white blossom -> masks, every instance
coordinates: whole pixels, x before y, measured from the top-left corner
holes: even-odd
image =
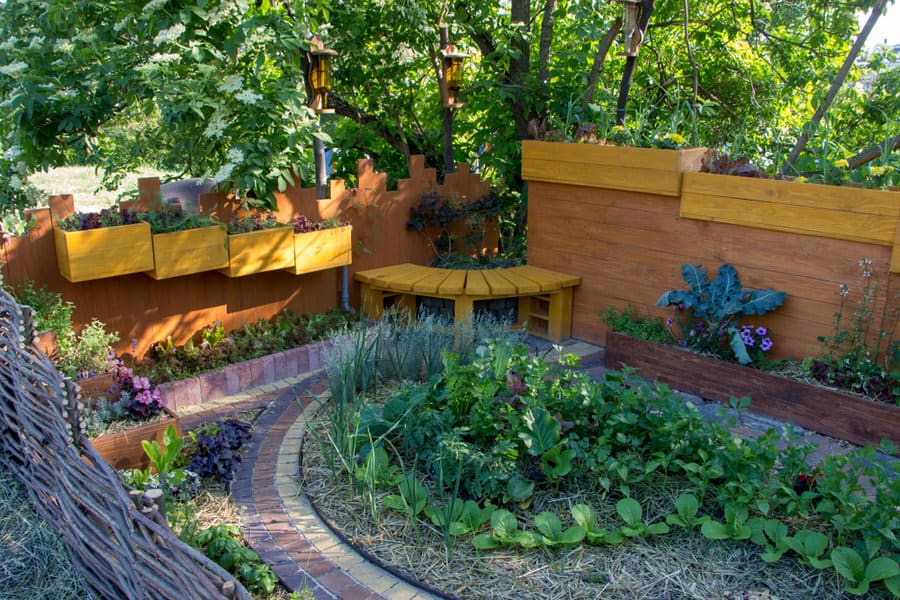
[[[413,50],[405,43],[400,43],[393,53],[393,57],[398,63],[405,64],[413,63],[415,57]]]
[[[244,90],[234,95],[235,99],[244,103],[251,105],[253,105],[263,97],[252,90]]]
[[[69,88],[64,88],[59,90],[55,94],[55,96],[60,98],[65,99],[73,98],[77,96],[77,92]]]
[[[243,151],[239,148],[230,148],[227,153],[226,158],[230,161],[228,162],[238,163],[244,160],[244,155]]]
[[[152,12],[166,4],[168,0],[152,0],[143,7],[142,12],[145,14]]]
[[[28,64],[21,61],[17,61],[0,67],[0,73],[7,75],[14,75],[28,69]]]
[[[186,29],[184,25],[180,23],[176,23],[167,29],[159,31],[154,39],[154,44],[158,45],[169,41],[178,39],[185,31]]]
[[[118,33],[122,31],[127,25],[130,18],[128,15],[121,20],[114,24],[113,28],[114,32]]]
[[[226,124],[223,115],[219,113],[214,113],[212,117],[209,120],[203,134],[206,138],[214,138],[221,137],[226,128]]]
[[[13,49],[18,40],[15,36],[12,36],[4,42],[0,44],[0,50],[4,50],[4,51]]]
[[[43,44],[46,39],[42,36],[36,36],[32,38],[29,44],[29,48],[40,48]]]
[[[150,62],[155,63],[166,63],[174,61],[180,59],[180,55],[175,53],[154,53],[149,59]]]
[[[71,52],[74,47],[72,43],[68,40],[62,40],[55,43],[54,50],[57,52],[66,54]]]
[[[232,92],[236,92],[242,89],[243,81],[241,75],[231,75],[224,78],[218,86],[219,91],[228,93]]]
[[[216,173],[213,178],[218,182],[224,182],[229,178],[233,171],[236,165],[230,162],[223,165]]]
[[[14,174],[9,178],[9,187],[14,190],[20,189],[22,186],[22,180],[18,175]]]
[[[13,145],[4,152],[4,158],[9,161],[12,161],[19,157],[23,152],[20,146],[16,145]]]

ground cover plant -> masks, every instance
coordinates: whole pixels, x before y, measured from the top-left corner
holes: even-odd
[[[812,446],[797,442],[782,444],[782,434],[773,430],[755,439],[737,440],[725,425],[708,421],[664,386],[647,384],[627,372],[610,372],[598,382],[576,368],[574,356],[553,364],[528,353],[526,346],[502,339],[478,341],[465,353],[442,353],[440,363],[422,371],[419,378],[389,385],[381,368],[380,338],[396,339],[397,331],[353,338],[334,354],[328,369],[332,398],[304,453],[304,487],[328,518],[338,520],[372,552],[437,586],[465,597],[489,598],[512,592],[522,598],[571,597],[714,597],[762,589],[778,597],[837,597],[844,593],[880,597],[900,596],[900,545],[896,507],[900,501],[900,466],[878,458],[873,447],[826,458],[812,470],[806,462]],[[662,573],[642,564],[650,560],[666,564]]]
[[[175,344],[171,338],[152,344],[145,358],[135,366],[138,372],[157,383],[187,378],[202,372],[219,369],[230,364],[278,352],[323,339],[332,332],[358,320],[358,315],[334,309],[321,313],[308,313],[300,315],[288,310],[283,311],[271,319],[261,319],[255,323],[248,323],[241,328],[227,332],[221,322],[216,322],[204,328],[193,338],[182,345]]]

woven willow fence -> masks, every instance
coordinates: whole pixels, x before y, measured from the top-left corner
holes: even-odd
[[[40,516],[58,533],[68,548],[74,566],[96,597],[115,599],[165,599],[250,598],[249,594],[225,570],[176,538],[157,510],[139,497],[135,503],[117,473],[98,456],[82,434],[77,409],[78,398],[72,381],[64,380],[45,356],[32,348],[33,328],[29,309],[19,306],[10,295],[0,290],[0,458],[24,485]]]

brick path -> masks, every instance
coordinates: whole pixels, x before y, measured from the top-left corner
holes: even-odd
[[[406,599],[425,600],[448,596],[414,586],[368,560],[332,532],[319,518],[300,490],[300,452],[307,419],[317,409],[313,396],[322,397],[327,394],[327,386],[320,372],[312,372],[252,389],[210,404],[188,407],[180,411],[184,429],[250,408],[265,408],[253,426],[253,435],[232,486],[232,495],[242,514],[242,531],[249,544],[272,569],[290,591],[310,588],[317,600]],[[602,349],[571,339],[563,350],[583,357],[583,367],[596,378],[605,372]],[[782,422],[743,412],[733,432],[742,437],[756,436],[770,427],[781,428]],[[852,445],[806,431],[803,438],[819,444],[811,459],[814,464],[827,454],[848,452]],[[694,396],[684,395],[711,419],[723,418],[715,413],[722,406]],[[532,338],[530,342],[539,354],[554,353],[550,344]]]

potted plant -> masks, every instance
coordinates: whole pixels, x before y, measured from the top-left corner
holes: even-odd
[[[228,265],[219,271],[230,277],[238,277],[268,271],[292,268],[294,264],[293,230],[288,224],[280,223],[271,213],[264,218],[258,213],[249,216],[237,217],[229,222],[227,226]]]
[[[176,207],[145,214],[144,218],[149,224],[151,229],[154,261],[154,268],[146,273],[151,277],[157,280],[224,268],[229,264],[225,226],[205,215],[185,213],[181,208]]]
[[[79,282],[153,270],[154,266],[152,241],[149,224],[140,220],[139,215],[131,209],[103,209],[98,213],[76,213],[57,219],[53,229],[59,270],[64,278],[72,282]]]
[[[321,221],[313,221],[302,215],[292,220],[293,231],[294,266],[285,269],[297,275],[351,264],[352,258],[352,241],[351,236],[352,226],[333,219]]]

